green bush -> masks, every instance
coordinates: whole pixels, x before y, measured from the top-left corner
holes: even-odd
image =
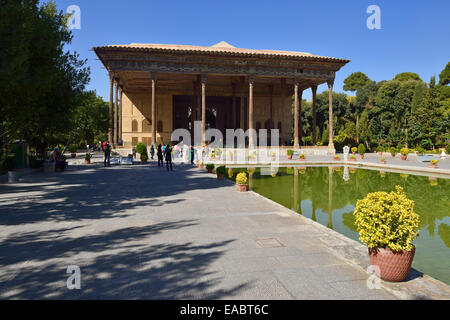
[[[364,145],[363,144],[359,144],[358,148],[358,152],[361,156],[362,155],[366,152],[366,149]]]
[[[226,168],[225,166],[220,166],[216,168],[216,171],[217,175],[221,174],[225,175],[227,173]]]
[[[137,143],[137,144],[135,148],[137,153],[141,154],[142,155],[147,155],[147,148],[146,144],[145,144],[141,142]]]
[[[86,153],[85,158],[86,161],[88,161],[92,158],[92,154],[90,153]]]
[[[358,148],[356,147],[352,147],[351,149],[352,153],[354,153],[358,152]]]
[[[418,147],[417,149],[417,153],[420,155],[424,155],[425,154],[425,150],[421,147]]]
[[[12,154],[10,155],[9,155],[5,162],[3,164],[0,168],[0,174],[1,174],[5,173],[14,169],[14,155]],[[0,164],[2,160],[3,162],[3,159],[0,159]]]
[[[394,147],[392,147],[388,150],[391,150],[389,151],[393,157],[394,156],[395,156],[397,152],[397,149]]]
[[[146,162],[148,160],[148,156],[145,154],[141,154],[141,158],[140,156],[142,162]]]
[[[446,154],[450,154],[450,142],[446,147]]]
[[[211,170],[212,168],[213,170],[215,166],[213,165],[215,164],[210,164],[210,163],[206,165],[206,169]]]
[[[76,153],[78,149],[78,145],[74,144],[70,144],[68,147],[69,152],[72,153]]]
[[[288,156],[292,156],[294,154],[294,150],[289,149],[288,151],[287,149],[287,154]]]

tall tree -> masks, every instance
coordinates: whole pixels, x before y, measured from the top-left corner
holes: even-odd
[[[403,81],[414,80],[422,81],[418,74],[411,72],[404,72],[396,75],[393,80]]]
[[[364,73],[360,72],[354,72],[344,80],[344,83],[343,90],[348,91],[355,91],[364,86],[371,81]]]

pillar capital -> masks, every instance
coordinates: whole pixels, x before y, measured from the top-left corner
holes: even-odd
[[[157,73],[153,71],[151,72],[150,73],[150,77],[152,81],[156,81],[157,75]]]
[[[334,78],[332,79],[327,80],[327,84],[329,88],[332,88],[334,84]]]
[[[207,74],[201,74],[200,76],[200,80],[202,84],[206,84],[207,80]]]
[[[255,82],[255,76],[253,75],[249,75],[248,79],[249,85],[252,85],[253,86]]]

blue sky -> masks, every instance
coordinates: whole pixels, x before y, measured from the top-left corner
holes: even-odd
[[[417,73],[427,83],[432,75],[438,75],[450,59],[450,23],[448,17],[450,10],[450,1],[445,0],[421,1],[409,0],[381,1],[347,0],[337,1],[327,0],[265,1],[233,0],[219,1],[215,0],[201,1],[107,0],[56,0],[57,8],[65,11],[69,5],[78,5],[81,10],[81,30],[73,30],[74,38],[68,49],[77,51],[83,58],[87,58],[92,71],[89,89],[94,90],[106,100],[109,96],[108,74],[91,49],[95,46],[113,44],[146,43],[179,44],[210,46],[223,40],[237,47],[245,48],[299,51],[352,60],[336,74],[335,91],[342,92],[343,81],[351,72],[362,71],[375,81],[392,79],[397,73],[408,71]],[[368,5],[378,5],[381,10],[381,30],[369,30],[365,23],[369,16],[366,12]],[[310,99],[310,89],[304,92],[304,98]],[[327,86],[321,85],[317,92],[325,90]]]

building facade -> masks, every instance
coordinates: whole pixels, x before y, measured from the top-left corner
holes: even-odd
[[[280,129],[280,145],[290,145],[292,137],[295,148],[301,146],[301,97],[304,90],[311,89],[313,93],[313,143],[316,143],[315,120],[315,95],[318,85],[327,83],[330,96],[329,117],[330,149],[334,150],[332,123],[332,91],[335,73],[350,60],[325,57],[299,52],[267,50],[256,50],[236,48],[224,42],[209,47],[149,44],[112,45],[93,48],[110,75],[110,119],[109,140],[115,145],[122,140],[124,146],[132,146],[141,141],[149,145],[171,142],[172,130],[183,128],[193,132],[194,121],[201,121],[202,143],[206,142],[205,131],[209,128],[217,128],[225,135],[225,129]],[[248,144],[254,146],[258,145],[258,138],[248,137]],[[294,115],[292,115],[292,96],[294,96]]]

